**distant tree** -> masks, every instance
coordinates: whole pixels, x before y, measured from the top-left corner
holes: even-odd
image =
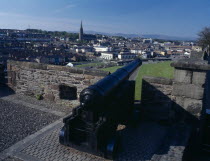
[[[209,45],[210,45],[210,27],[205,27],[203,30],[198,33],[199,38],[198,39],[198,44],[204,48]]]

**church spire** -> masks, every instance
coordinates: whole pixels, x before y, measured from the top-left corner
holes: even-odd
[[[80,29],[83,29],[82,21],[81,20],[81,25]]]
[[[81,23],[79,35],[79,40],[82,41],[83,39],[83,29],[82,20]]]

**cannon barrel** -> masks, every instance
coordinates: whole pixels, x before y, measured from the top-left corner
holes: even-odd
[[[63,119],[64,125],[60,132],[59,137],[59,141],[61,144],[69,146],[77,149],[83,151],[107,158],[109,159],[113,159],[117,152],[118,146],[120,145],[119,141],[120,137],[118,136],[117,129],[118,125],[121,124],[127,125],[133,116],[134,108],[135,81],[128,80],[129,78],[136,68],[140,66],[143,62],[139,59],[137,59],[126,66],[107,76],[93,85],[90,86],[82,91],[80,95],[80,105],[74,108],[71,115]]]
[[[142,64],[142,61],[140,59],[136,59],[136,60],[132,62],[126,66],[119,69],[115,72],[107,76],[93,85],[92,85],[85,89],[80,93],[80,100],[81,106],[86,107],[93,107],[97,105],[98,103],[102,103],[104,99],[108,95],[125,80],[127,80],[130,76],[135,70],[138,67]]]

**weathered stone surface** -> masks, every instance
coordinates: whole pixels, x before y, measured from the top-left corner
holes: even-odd
[[[173,67],[183,69],[191,69],[198,70],[202,70],[207,71],[205,70],[210,70],[210,64],[209,66],[208,61],[201,60],[197,60],[185,59],[184,60],[180,60],[172,62],[171,65]]]
[[[202,107],[202,100],[187,99],[185,99],[184,102],[184,106],[183,106],[186,111],[187,111],[194,116],[198,118],[199,118],[201,113]]]
[[[171,98],[170,98],[171,96],[172,86],[170,85],[172,81],[173,80],[157,77],[144,77],[142,83],[142,99],[141,99],[143,104],[154,102],[158,103],[159,102],[164,102],[164,101],[168,102]]]
[[[187,70],[175,69],[174,76],[174,81],[177,82],[188,83],[192,83],[192,74],[193,72],[189,70]]]
[[[188,84],[174,83],[173,86],[172,95],[177,96],[183,96],[189,98],[196,99],[198,100],[203,99],[204,89],[205,88],[203,88],[200,86],[199,86],[192,84]]]
[[[54,101],[55,100],[55,96],[52,94],[46,94],[45,93],[44,98],[50,101]]]
[[[179,97],[175,97],[175,99],[173,100],[175,104],[173,104],[177,107],[175,108],[182,108],[186,111],[190,113],[192,115],[198,118],[199,118],[200,114],[201,114],[202,108],[203,105],[202,100],[197,100],[189,98]]]
[[[198,85],[204,85],[206,80],[206,72],[202,72],[194,71],[193,74],[192,83]]]
[[[62,103],[66,104],[70,100],[76,99],[80,92],[85,88],[103,78],[109,72],[97,71],[87,71],[83,69],[73,68],[62,66],[51,65],[34,63],[29,62],[25,62],[9,61],[8,64],[8,85],[18,93],[23,93],[21,94],[29,93],[33,95],[41,94],[46,99],[55,101],[62,104]],[[65,88],[62,87],[63,84],[65,84]],[[90,74],[84,74],[88,72]]]
[[[172,81],[174,80],[171,79],[160,77],[144,76],[143,79],[148,82],[151,83],[161,84],[168,85],[172,85]]]

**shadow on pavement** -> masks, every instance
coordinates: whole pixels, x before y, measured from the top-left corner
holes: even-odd
[[[0,85],[0,98],[3,97],[15,94],[14,90],[9,87],[5,85]]]

